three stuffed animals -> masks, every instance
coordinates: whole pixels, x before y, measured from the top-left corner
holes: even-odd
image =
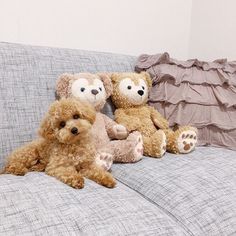
[[[90,103],[96,110],[96,118],[92,128],[92,134],[97,152],[96,160],[98,164],[107,170],[110,169],[112,162],[121,162],[123,163],[139,161],[142,157],[143,153],[143,146],[142,137],[140,133],[136,131],[131,133],[122,124],[118,124],[107,116],[101,113],[101,111],[105,104],[108,97],[111,95],[113,88],[109,75],[104,73],[93,74],[91,73],[81,73],[77,74],[64,74],[60,76],[57,82],[56,90],[57,94],[60,98],[65,97],[65,98],[72,97]]]
[[[171,130],[166,119],[152,107],[147,105],[148,94],[152,84],[149,74],[145,72],[139,73],[114,73],[110,75],[102,73],[94,74],[89,73],[69,74],[64,74],[58,79],[57,88],[57,94],[61,99],[53,103],[41,125],[40,132],[42,138],[18,149],[10,155],[3,173],[10,173],[19,175],[23,175],[29,171],[44,171],[48,174],[75,188],[82,188],[84,183],[83,177],[89,178],[102,185],[109,187],[115,187],[115,181],[113,177],[105,171],[110,169],[112,162],[135,162],[141,159],[143,154],[152,157],[161,157],[167,151],[174,153],[188,153],[195,149],[197,138],[197,129],[193,127],[189,126],[180,127],[176,130]],[[110,95],[116,108],[114,121],[100,112]]]

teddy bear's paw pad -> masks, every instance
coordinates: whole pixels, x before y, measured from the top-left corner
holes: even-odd
[[[142,160],[143,152],[143,142],[142,135],[140,134],[138,135],[136,135],[135,139],[135,143],[133,157],[134,157],[133,160],[135,162],[140,160],[141,158]]]
[[[110,170],[113,163],[113,158],[111,154],[105,152],[101,152],[103,153],[100,153],[97,155],[95,160],[97,165],[101,167],[105,170],[107,171]]]
[[[180,153],[188,153],[194,150],[195,147],[197,142],[197,135],[195,131],[191,130],[187,130],[180,133],[179,138],[177,140],[177,145]]]

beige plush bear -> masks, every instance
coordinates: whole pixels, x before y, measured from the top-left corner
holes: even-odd
[[[142,135],[138,132],[128,133],[127,129],[122,125],[118,124],[107,116],[100,112],[104,106],[107,98],[111,95],[113,88],[109,75],[104,73],[93,74],[91,73],[80,73],[78,74],[64,74],[59,77],[57,84],[56,92],[59,97],[73,97],[88,102],[93,105],[97,112],[95,122],[92,128],[92,132],[97,152],[97,159],[96,157],[97,164],[101,165],[105,169],[110,169],[112,162],[120,162],[125,163],[138,161],[142,158],[143,152],[143,148]]]
[[[166,150],[173,153],[189,153],[194,149],[197,141],[197,129],[189,126],[180,127],[174,131],[169,128],[168,121],[158,112],[151,106],[147,105],[148,93],[152,85],[151,79],[148,73],[144,72],[140,73],[113,73],[111,77],[113,84],[113,89],[112,100],[117,109],[115,112],[115,121],[125,126],[129,132],[138,131],[142,133],[144,145],[144,154],[153,157],[162,157]]]

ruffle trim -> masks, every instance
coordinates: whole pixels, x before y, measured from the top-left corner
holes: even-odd
[[[169,122],[170,126],[181,125],[192,125],[198,128],[202,128],[211,125],[215,126],[223,130],[231,130],[236,129],[236,110],[234,107],[228,108],[216,106],[207,106],[196,104],[187,104],[183,102],[176,105],[174,104],[168,104],[161,102],[154,102],[156,103],[149,102],[149,104],[157,109]]]
[[[141,55],[138,60],[135,69],[138,72],[146,70],[152,75],[154,85],[165,80],[173,80],[176,85],[180,84],[182,82],[188,82],[192,84],[199,84],[220,85],[224,85],[224,84],[236,86],[236,61],[229,62],[225,59],[219,59],[212,62],[208,62],[200,61],[196,59],[184,61],[180,61],[175,59],[170,58],[168,52],[163,54],[149,55]]]
[[[159,64],[165,64],[176,65],[185,68],[190,68],[194,66],[202,69],[205,71],[213,70],[216,69],[220,69],[225,72],[230,73],[235,73],[236,71],[236,61],[229,61],[226,59],[217,59],[211,62],[201,61],[197,59],[190,59],[186,61],[183,61],[171,58],[169,54],[166,51],[165,53],[152,55],[144,54],[140,55],[136,64],[135,69],[138,70],[143,70]]]
[[[208,127],[198,128],[198,146],[207,146],[222,147],[234,150],[236,150],[236,129],[230,130],[231,131],[222,130],[217,127],[213,126],[206,126]]]
[[[176,85],[168,81],[163,81],[158,84],[153,86],[151,89],[149,99],[150,102],[164,102],[173,104],[177,104],[181,102],[192,103],[196,104],[207,105],[224,106],[228,108],[236,105],[236,88],[232,86],[231,87],[225,86],[217,86],[202,84],[204,85],[196,85],[190,84],[186,82],[179,84],[181,85]],[[236,113],[236,108],[235,111]]]

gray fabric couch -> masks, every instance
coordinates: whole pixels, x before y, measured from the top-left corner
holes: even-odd
[[[76,190],[43,173],[30,173],[22,177],[9,175],[0,175],[0,235],[126,235],[197,235],[201,236],[226,235],[236,235],[236,152],[220,148],[198,147],[195,152],[185,155],[166,154],[162,159],[145,158],[136,164],[113,164],[112,171],[118,182],[116,189],[108,189],[86,180],[85,188],[81,190]],[[55,98],[55,82],[58,76],[64,72],[131,71],[137,58],[130,56],[66,49],[48,48],[5,43],[0,43],[0,168],[4,165],[5,158],[15,148],[34,138],[40,121],[50,104]],[[111,108],[107,105],[105,112],[111,116]]]

